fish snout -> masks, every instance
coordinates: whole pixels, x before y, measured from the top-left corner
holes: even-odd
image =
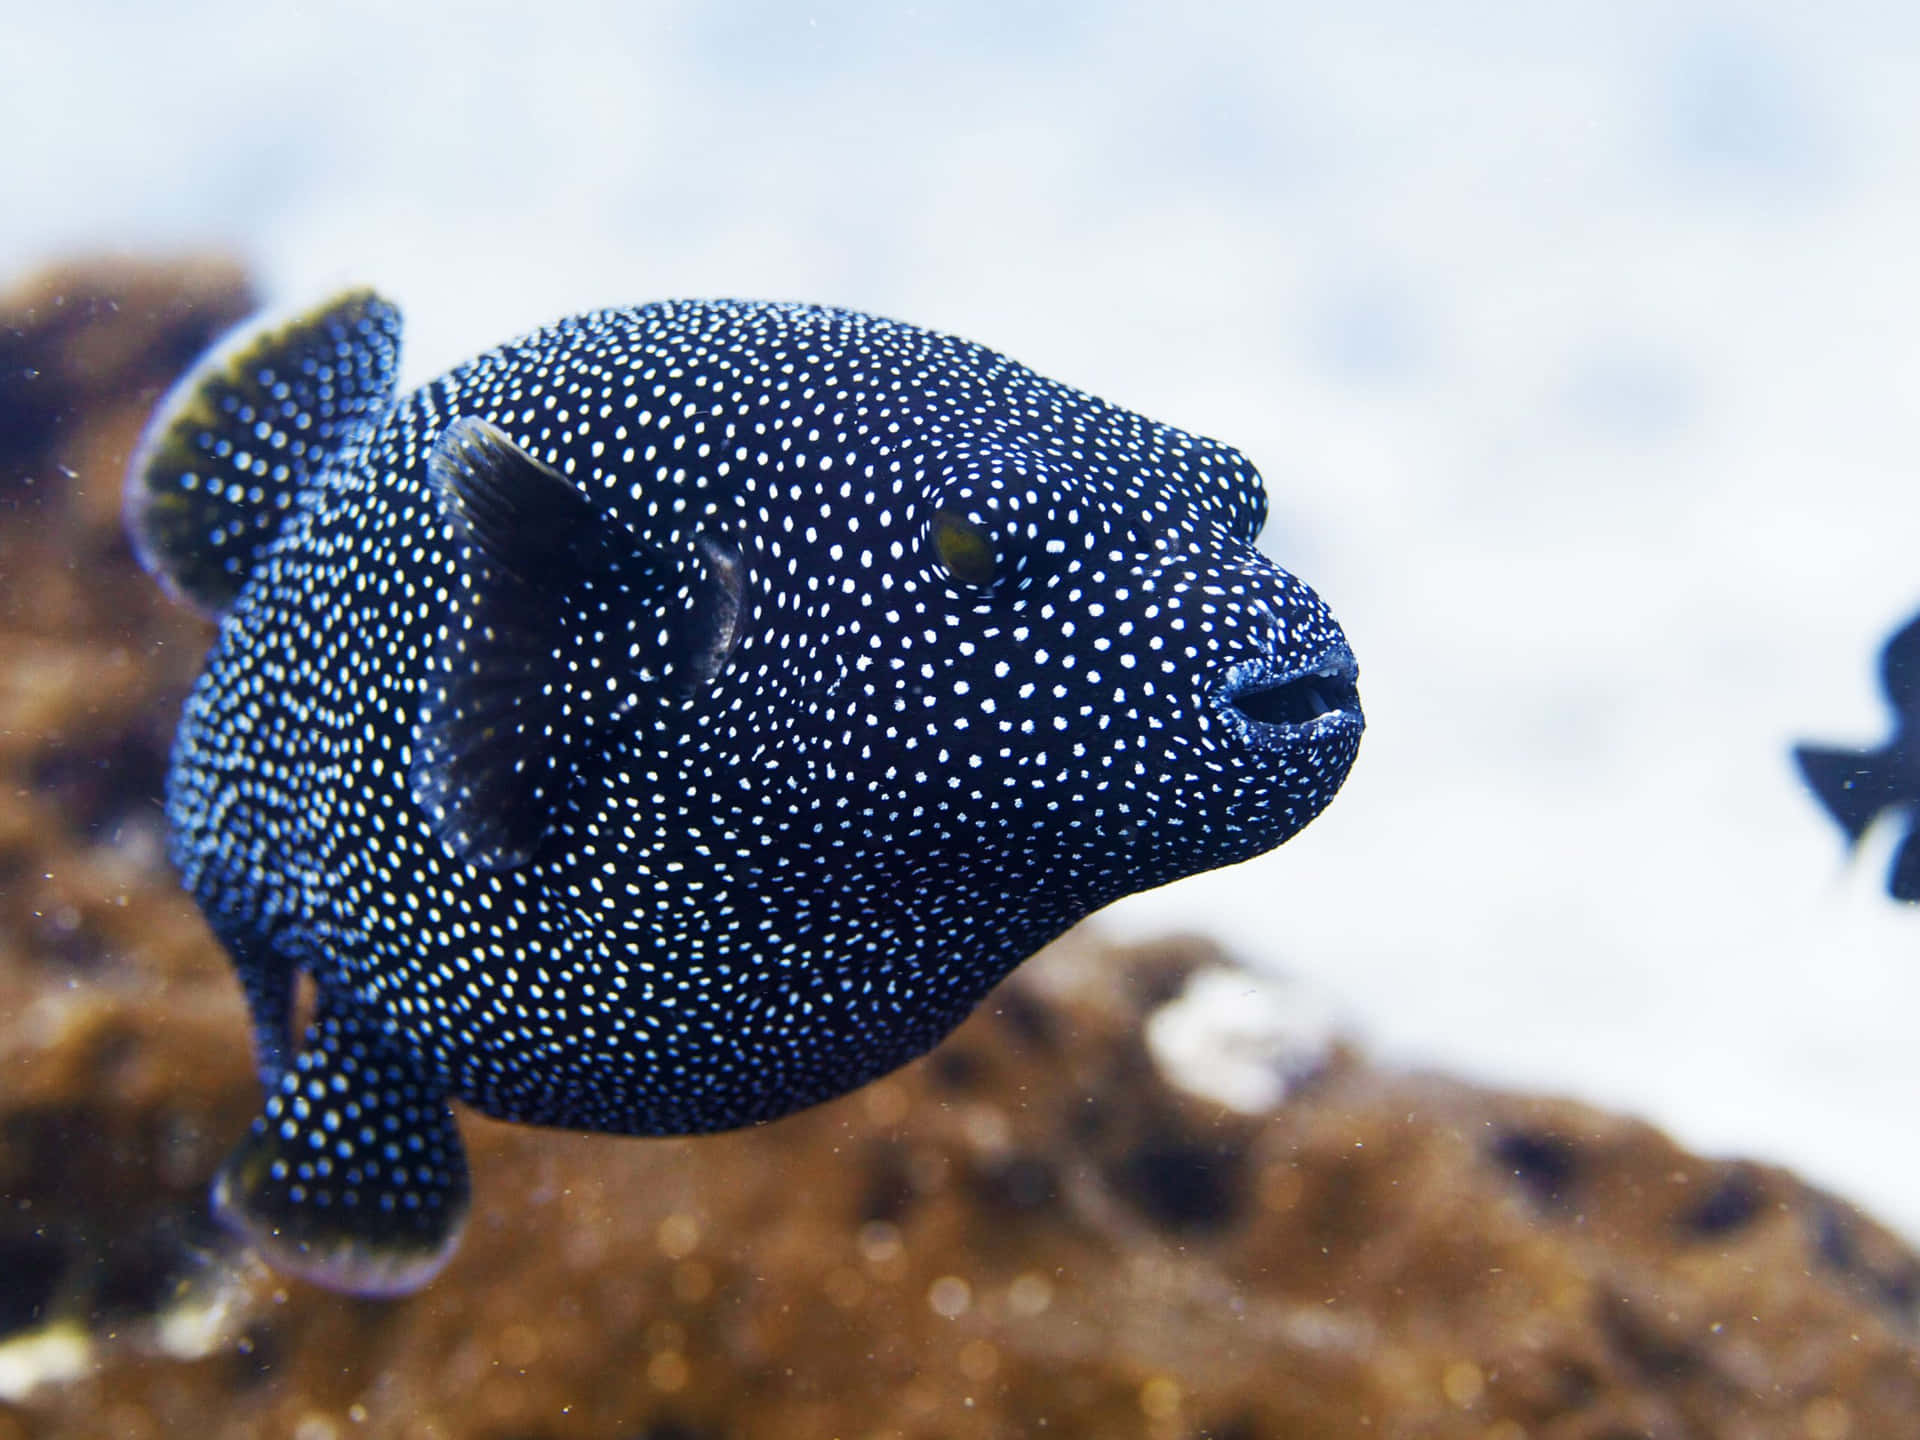
[[[1292,749],[1303,744],[1348,749],[1357,742],[1365,723],[1358,691],[1358,666],[1344,635],[1321,598],[1301,581],[1261,558],[1221,576],[1239,618],[1240,640],[1209,688],[1210,708],[1239,742],[1254,750]]]
[[[1304,668],[1293,668],[1269,658],[1244,661],[1231,667],[1213,691],[1214,709],[1244,743],[1259,750],[1286,747],[1298,742],[1358,737],[1365,725],[1357,688],[1358,666],[1344,640],[1328,648]]]

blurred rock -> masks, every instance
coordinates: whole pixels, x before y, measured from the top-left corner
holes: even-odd
[[[465,1246],[439,1284],[399,1304],[356,1302],[284,1282],[232,1252],[205,1220],[205,1183],[256,1107],[241,1001],[221,956],[162,862],[157,793],[173,718],[210,633],[139,575],[117,531],[119,468],[153,399],[195,351],[252,303],[232,268],[122,266],[63,270],[0,300],[0,1224],[0,1437],[419,1437],[756,1437],[1449,1437],[1524,1440],[1902,1436],[1920,1428],[1919,1260],[1868,1217],[1772,1168],[1690,1157],[1647,1126],[1577,1106],[1378,1070],[1274,1005],[1274,1043],[1235,1031],[1227,1090],[1161,1069],[1205,1048],[1190,1008],[1150,1051],[1154,1016],[1247,979],[1198,942],[1121,951],[1078,933],[1028,966],[934,1056],[857,1095],[757,1131],[690,1141],[634,1141],[517,1129],[466,1117],[478,1202]]]

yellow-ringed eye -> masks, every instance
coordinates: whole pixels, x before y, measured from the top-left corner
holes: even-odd
[[[940,562],[954,580],[969,587],[983,590],[991,586],[995,575],[995,555],[992,540],[982,528],[962,514],[944,509],[935,514],[933,529],[934,546]]]

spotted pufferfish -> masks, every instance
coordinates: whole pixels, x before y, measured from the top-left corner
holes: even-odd
[[[401,1295],[428,1283],[456,1247],[470,1189],[451,1099],[509,1121],[636,1135],[688,1134],[756,1124],[850,1091],[932,1048],[1019,962],[1084,916],[1124,895],[1269,851],[1306,826],[1343,783],[1363,733],[1353,656],[1316,593],[1254,549],[1267,512],[1261,479],[1242,455],[1053,382],[978,344],[856,312],[798,304],[676,301],[565,318],[396,398],[400,315],[371,291],[352,291],[293,319],[253,323],[213,350],[164,399],[129,467],[126,520],[138,555],[172,593],[219,619],[218,637],[181,718],[166,785],[171,857],[233,961],[249,1002],[266,1104],[214,1183],[214,1210],[277,1268],[352,1294]]]

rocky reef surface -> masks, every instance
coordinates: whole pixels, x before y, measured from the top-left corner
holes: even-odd
[[[1185,1056],[1229,1057],[1201,999],[1286,1018],[1290,1002],[1198,941],[1120,950],[1078,933],[1027,966],[934,1056],[849,1098],[754,1132],[670,1142],[554,1134],[466,1118],[477,1204],[463,1250],[438,1284],[402,1303],[356,1302],[283,1281],[237,1252],[206,1220],[205,1185],[257,1106],[241,1000],[220,953],[163,862],[158,799],[169,731],[210,634],[139,573],[118,531],[119,471],[153,400],[209,339],[252,307],[241,272],[207,263],[92,265],[47,273],[0,297],[0,1437],[484,1437],[488,1440],[1098,1436],[1228,1440],[1363,1436],[1487,1440],[1850,1439],[1920,1435],[1920,1259],[1857,1209],[1776,1169],[1687,1155],[1649,1126],[1584,1107],[1379,1069],[1346,1046],[1242,1035],[1235,1070],[1197,1069]]]

